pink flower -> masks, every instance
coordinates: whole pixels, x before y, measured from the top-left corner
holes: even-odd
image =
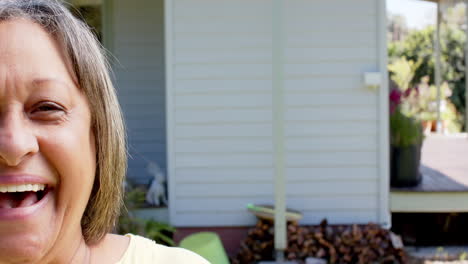
[[[393,89],[390,94],[390,102],[397,105],[401,103],[401,100],[402,94],[399,90],[395,89]]]
[[[393,89],[390,93],[390,111],[392,115],[400,104],[402,99],[402,92],[397,89]]]

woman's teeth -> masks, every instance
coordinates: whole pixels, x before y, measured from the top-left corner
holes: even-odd
[[[46,185],[42,184],[19,184],[17,185],[0,185],[0,193],[20,192],[25,192],[34,191],[32,192],[43,191],[46,187]]]

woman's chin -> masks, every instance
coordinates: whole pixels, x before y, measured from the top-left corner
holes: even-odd
[[[48,197],[44,197],[41,201],[26,208],[12,208],[9,215],[6,213],[9,211],[4,208],[0,210],[0,263],[14,263],[32,263],[39,262],[50,249],[52,241],[58,232],[59,226],[56,220],[53,195],[50,193]]]
[[[47,251],[46,245],[49,244],[44,239],[29,233],[30,234],[24,233],[26,234],[13,234],[6,237],[2,236],[0,246],[0,263],[40,263],[40,261],[44,256]]]

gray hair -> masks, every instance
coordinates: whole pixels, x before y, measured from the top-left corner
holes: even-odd
[[[96,142],[97,158],[97,168],[92,193],[81,221],[81,225],[85,241],[89,244],[97,243],[109,232],[113,229],[117,221],[122,204],[122,190],[121,185],[125,176],[127,163],[125,133],[124,125],[121,111],[109,73],[110,68],[104,55],[104,50],[86,24],[73,16],[63,3],[57,0],[0,0],[0,22],[15,19],[27,19],[41,26],[59,42],[71,61],[74,72],[77,78],[79,87],[87,97],[90,107],[92,119],[91,123]]]

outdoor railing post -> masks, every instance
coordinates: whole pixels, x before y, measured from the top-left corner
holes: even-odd
[[[465,132],[467,132],[468,134],[468,0],[465,0],[465,32],[466,36],[465,45],[465,53],[464,51],[465,57]]]
[[[440,35],[440,31],[441,17],[442,19],[441,12],[441,4],[437,1],[437,15],[436,22],[435,41],[434,45],[435,49],[435,83],[437,91],[437,120],[436,129],[437,133],[440,133],[442,129],[441,116],[441,58]]]

